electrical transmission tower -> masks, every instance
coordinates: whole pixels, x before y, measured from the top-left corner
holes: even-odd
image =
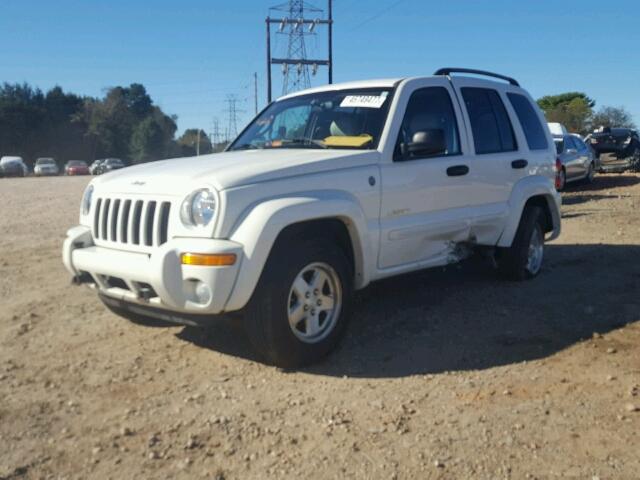
[[[231,94],[226,97],[227,108],[226,112],[228,117],[227,138],[227,141],[233,140],[238,134],[238,114],[243,112],[237,108],[238,99],[236,95]]]
[[[332,0],[328,0],[328,19],[321,19],[324,11],[302,0],[289,0],[288,2],[271,8],[271,10],[285,13],[282,18],[275,18],[267,17],[266,21],[267,33],[267,67],[268,71],[267,80],[267,94],[269,103],[272,97],[272,78],[271,69],[272,65],[282,65],[283,75],[283,82],[282,91],[283,95],[290,92],[310,87],[310,71],[314,76],[319,66],[328,66],[328,83],[332,83],[333,72],[332,51]],[[307,36],[315,34],[315,30],[318,25],[326,25],[328,29],[328,59],[308,59],[307,54],[305,40]],[[278,33],[288,36],[287,54],[285,58],[272,58],[271,43],[271,24],[279,24]],[[304,18],[308,14],[311,18]]]
[[[214,117],[212,121],[212,128],[210,136],[213,151],[217,151],[218,146],[222,143],[220,128],[219,122],[218,118]]]

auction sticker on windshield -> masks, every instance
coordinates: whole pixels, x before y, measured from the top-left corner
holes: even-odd
[[[380,95],[351,95],[345,96],[340,105],[340,107],[344,107],[347,108],[351,107],[353,108],[357,107],[366,108],[381,108],[387,98],[388,92],[384,92]]]

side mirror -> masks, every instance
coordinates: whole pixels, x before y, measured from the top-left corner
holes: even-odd
[[[412,141],[403,145],[402,152],[405,157],[415,157],[436,155],[446,153],[446,144],[444,136],[444,131],[441,129],[428,129],[430,130],[418,131],[413,134]]]

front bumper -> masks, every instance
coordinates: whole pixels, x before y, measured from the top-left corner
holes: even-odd
[[[63,262],[69,273],[100,292],[101,296],[132,304],[136,304],[179,313],[204,314],[218,314],[223,312],[234,286],[242,258],[242,245],[233,241],[189,238],[175,238],[156,248],[150,253],[141,253],[94,246],[90,228],[83,226],[78,226],[69,230],[63,246]],[[208,254],[235,254],[237,259],[234,265],[221,267],[185,265],[181,264],[181,254],[186,252]]]

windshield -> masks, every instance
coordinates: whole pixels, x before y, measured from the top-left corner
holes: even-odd
[[[41,159],[38,159],[36,163],[38,165],[50,165],[55,164],[54,160],[49,158],[45,158]]]
[[[82,166],[86,166],[86,163],[83,161],[75,161],[71,160],[73,161],[69,161],[68,165],[71,166],[77,167]]]
[[[255,119],[234,142],[228,150],[278,148],[293,148],[372,149],[376,148],[386,119],[391,99],[392,88],[368,88],[358,89],[320,92],[286,99],[273,103]]]

